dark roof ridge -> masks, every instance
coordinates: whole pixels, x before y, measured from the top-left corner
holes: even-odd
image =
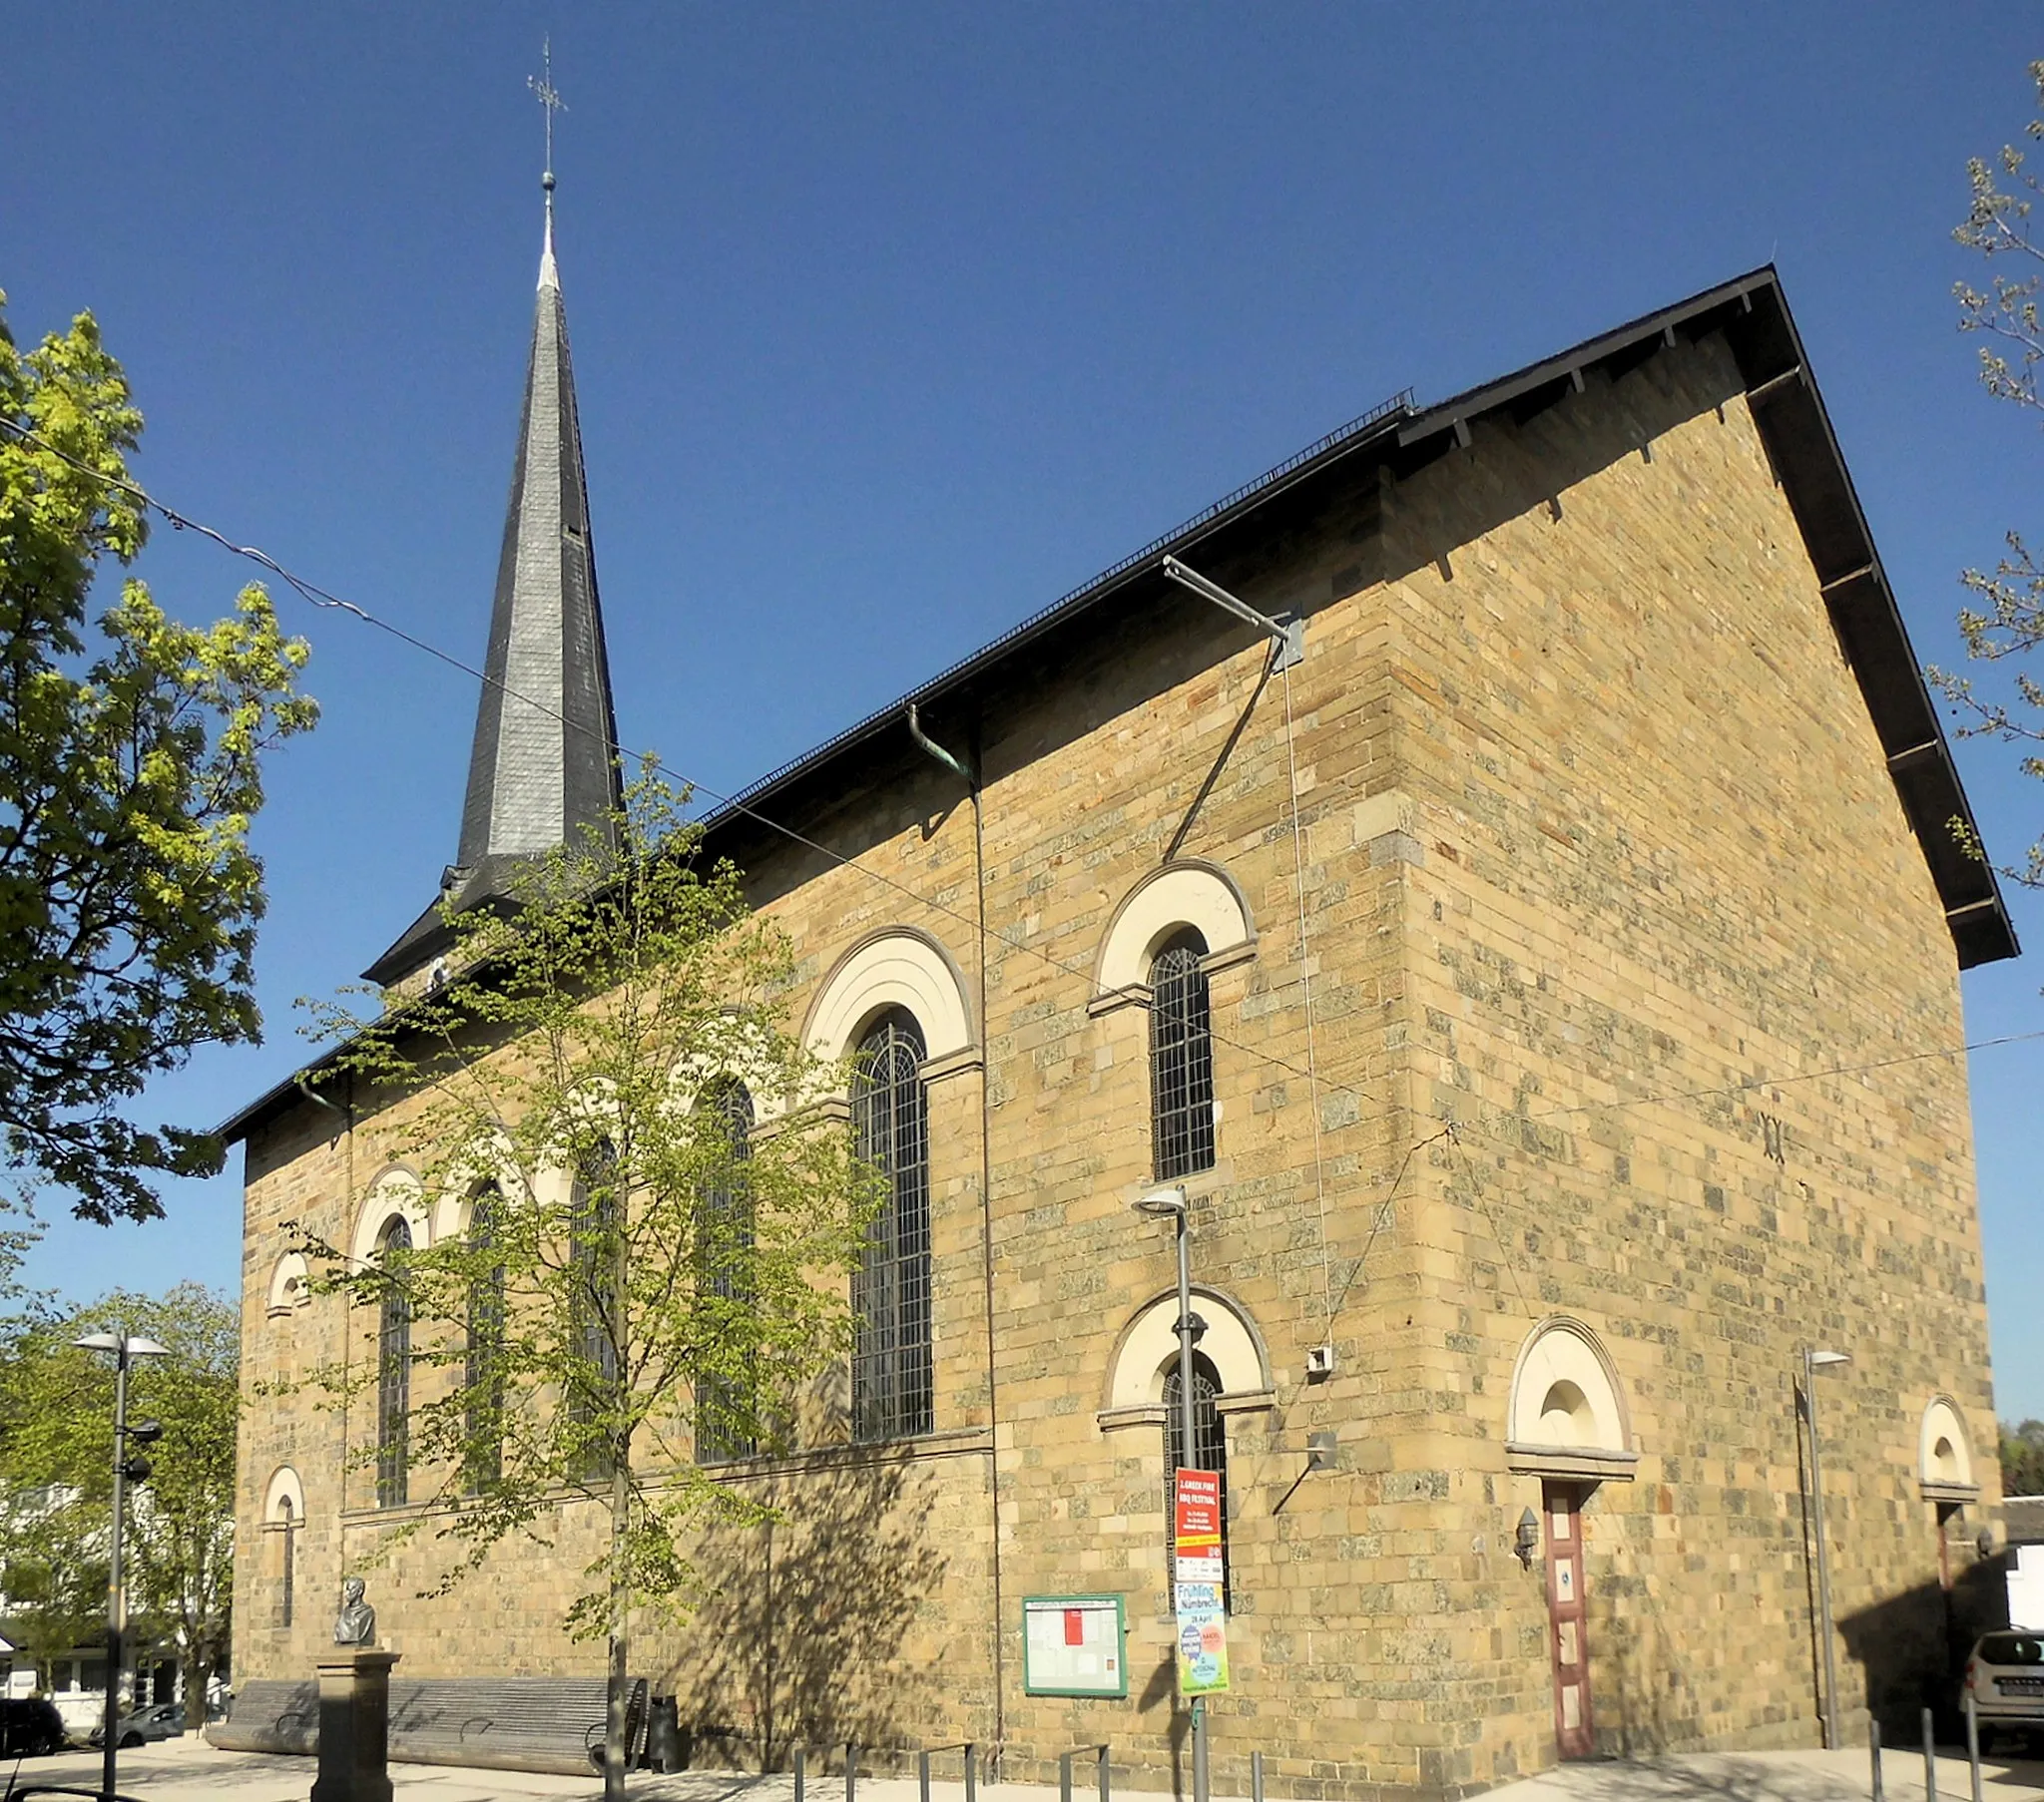
[[[1961,969],[2020,954],[1993,868],[1964,850],[1950,822],[1974,826],[1971,810],[1808,365],[1775,266],[1770,262],[1492,380],[1417,409],[1409,388],[1320,439],[1117,563],[905,694],[719,802],[701,820],[709,830],[752,816],[773,827],[759,803],[883,730],[904,729],[908,705],[926,706],[1037,638],[1079,615],[1226,525],[1247,517],[1295,483],[1367,452],[1425,462],[1465,438],[1471,421],[1509,406],[1531,412],[1574,386],[1593,365],[1620,374],[1666,347],[1726,330],[1758,422],[1802,534],[1843,651],[1865,697],[1894,782],[1942,900]],[[243,1109],[217,1130],[232,1143],[296,1094],[302,1080],[337,1057],[337,1047]]]

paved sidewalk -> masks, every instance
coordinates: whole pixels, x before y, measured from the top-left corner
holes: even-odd
[[[1704,1754],[1650,1761],[1576,1763],[1487,1792],[1484,1802],[1868,1802],[1871,1781],[1864,1751]],[[189,1737],[121,1753],[121,1791],[149,1802],[197,1802],[217,1796],[233,1802],[306,1802],[316,1770],[313,1759],[225,1752]],[[546,1798],[600,1799],[600,1779],[395,1763],[389,1770],[401,1802],[537,1802]],[[635,1774],[628,1785],[632,1802],[793,1802],[792,1778],[704,1771],[675,1775]],[[2044,1802],[2044,1763],[1995,1761],[1983,1763],[1983,1802]],[[69,1753],[0,1770],[9,1783],[96,1786],[101,1764],[97,1754]],[[1885,1759],[1885,1802],[1924,1802],[1921,1755],[1894,1750]],[[1937,1761],[1937,1802],[1969,1802],[1970,1788],[1964,1759],[1945,1756]],[[914,1779],[861,1778],[858,1802],[920,1802]],[[987,1802],[1057,1802],[1056,1786],[980,1785]],[[819,1776],[808,1788],[809,1802],[839,1802],[842,1777]],[[932,1802],[962,1802],[962,1783],[932,1781]],[[1089,1770],[1075,1786],[1078,1802],[1093,1802]],[[1124,1796],[1163,1794],[1128,1788]]]

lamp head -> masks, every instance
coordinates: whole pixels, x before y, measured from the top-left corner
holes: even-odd
[[[1810,1367],[1816,1369],[1846,1364],[1851,1362],[1850,1354],[1833,1350],[1816,1350],[1812,1349],[1805,1354]]]
[[[1182,1185],[1173,1184],[1149,1191],[1131,1203],[1136,1212],[1156,1217],[1176,1217],[1185,1215],[1188,1206],[1186,1193]]]
[[[124,1349],[129,1358],[171,1355],[168,1348],[146,1337],[131,1335],[124,1337],[105,1332],[82,1335],[71,1343],[77,1348],[119,1353]]]

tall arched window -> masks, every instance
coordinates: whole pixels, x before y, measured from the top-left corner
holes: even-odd
[[[502,1473],[502,1424],[505,1383],[503,1366],[506,1276],[505,1265],[497,1255],[503,1197],[497,1184],[489,1181],[477,1191],[471,1202],[468,1237],[478,1262],[470,1280],[467,1314],[467,1344],[465,1377],[467,1454],[464,1485],[472,1495],[495,1485]]]
[[[620,1210],[618,1159],[614,1145],[603,1139],[581,1159],[571,1199],[573,1329],[576,1353],[583,1367],[573,1387],[570,1404],[571,1417],[585,1424],[597,1421],[619,1373],[618,1289],[616,1275]],[[595,1476],[609,1468],[604,1446],[597,1442],[590,1447],[587,1474]]]
[[[1219,1473],[1222,1511],[1223,1606],[1228,1605],[1229,1548],[1227,1453],[1225,1429],[1216,1404],[1223,1387],[1217,1367],[1203,1354],[1196,1352],[1193,1358],[1195,1455],[1189,1463],[1183,1458],[1183,1388],[1179,1366],[1175,1360],[1165,1377],[1164,1400],[1167,1411],[1166,1446],[1166,1521],[1168,1569],[1172,1557],[1176,1515],[1175,1474],[1181,1467]]]
[[[409,1367],[411,1313],[408,1300],[398,1282],[385,1287],[380,1306],[378,1332],[376,1495],[378,1507],[401,1507],[407,1500]],[[413,1248],[409,1224],[400,1216],[388,1221],[376,1241],[379,1259]]]
[[[711,1463],[752,1456],[757,1450],[753,1401],[738,1368],[745,1354],[742,1333],[732,1329],[732,1317],[743,1313],[753,1294],[752,1265],[756,1230],[755,1203],[748,1171],[755,1108],[745,1085],[734,1080],[714,1085],[698,1104],[704,1115],[706,1171],[696,1197],[696,1235],[699,1293],[705,1325],[719,1339],[720,1351],[696,1382],[695,1444],[698,1462]]]
[[[1209,984],[1203,963],[1208,947],[1199,932],[1188,928],[1171,938],[1157,953],[1149,974],[1152,994],[1150,1018],[1154,1155],[1156,1176],[1164,1181],[1214,1166],[1216,1153]]]
[[[294,1506],[289,1496],[283,1496],[277,1503],[277,1532],[281,1547],[280,1625],[286,1628],[292,1626],[294,1610],[294,1542],[296,1527]]]
[[[852,1371],[853,1434],[858,1440],[869,1441],[930,1432],[933,1418],[927,1109],[920,1071],[925,1045],[915,1019],[900,1009],[883,1015],[860,1042],[851,1092],[856,1150],[885,1178],[885,1198],[872,1223],[853,1290],[856,1331]]]

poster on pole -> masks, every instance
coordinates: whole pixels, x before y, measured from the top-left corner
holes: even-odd
[[[1128,1692],[1122,1596],[1115,1594],[1024,1596],[1024,1690],[1029,1695],[1125,1698]]]
[[[1175,1584],[1179,1693],[1190,1698],[1229,1690],[1229,1664],[1226,1637],[1226,1617],[1219,1585],[1203,1583]]]
[[[1217,1555],[1222,1542],[1221,1481],[1219,1472],[1181,1468],[1175,1475],[1174,1488],[1175,1508],[1174,1539],[1176,1552],[1181,1556],[1212,1550]]]
[[[1225,1692],[1230,1684],[1222,1585],[1222,1501],[1220,1473],[1182,1468],[1174,1474],[1174,1609],[1177,1632],[1177,1665],[1180,1694],[1190,1697]]]

